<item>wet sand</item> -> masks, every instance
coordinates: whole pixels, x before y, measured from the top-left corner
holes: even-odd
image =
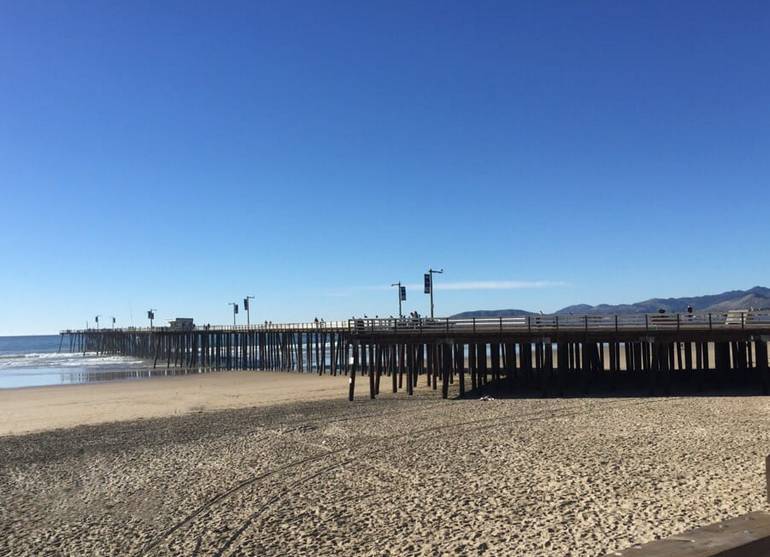
[[[420,390],[415,398],[385,394],[378,401],[345,402],[339,379],[333,382],[336,398],[195,413],[0,437],[0,555],[81,554],[128,555],[600,555],[754,510],[766,509],[763,461],[770,450],[770,400],[766,397],[441,400],[434,391]],[[299,388],[303,377],[286,374],[287,382]]]

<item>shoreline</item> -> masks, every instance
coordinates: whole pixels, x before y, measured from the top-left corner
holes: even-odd
[[[221,373],[232,373],[252,370],[228,370],[204,369],[200,371],[183,368],[169,368],[177,372],[169,374],[156,373],[155,368],[149,367],[137,367],[133,370],[99,370],[91,368],[86,368],[83,374],[92,376],[101,375],[115,375],[115,378],[103,379],[90,379],[86,381],[64,382],[36,385],[23,385],[7,387],[0,387],[0,392],[28,389],[45,389],[50,388],[73,387],[87,385],[100,385],[104,384],[165,379],[171,379],[179,377]],[[70,371],[59,368],[53,368],[50,373],[41,374],[37,373],[31,376],[46,375],[73,375]],[[139,377],[135,375],[142,372],[146,373],[150,372],[152,375],[144,377]]]

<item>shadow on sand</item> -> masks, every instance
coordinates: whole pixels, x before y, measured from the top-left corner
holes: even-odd
[[[464,399],[478,399],[485,396],[501,399],[554,398],[624,398],[675,397],[733,397],[764,396],[768,395],[764,385],[758,381],[748,381],[743,377],[731,377],[715,373],[710,376],[677,378],[678,380],[659,380],[655,382],[618,381],[614,382],[592,380],[588,379],[565,382],[561,385],[513,385],[505,378],[490,382],[465,391]]]

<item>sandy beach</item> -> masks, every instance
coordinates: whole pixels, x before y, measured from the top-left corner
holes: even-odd
[[[377,400],[344,401],[345,379],[291,374],[237,373],[0,392],[4,436],[0,438],[0,555],[465,555],[600,555],[751,511],[766,509],[763,459],[770,451],[770,398],[751,397],[441,400],[435,392],[421,389],[414,398],[385,394]]]

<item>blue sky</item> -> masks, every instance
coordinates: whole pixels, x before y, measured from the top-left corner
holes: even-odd
[[[44,333],[83,325],[96,314],[117,316],[119,324],[143,324],[146,308],[157,308],[160,319],[191,315],[201,322],[226,323],[232,318],[227,303],[255,294],[253,320],[292,321],[397,312],[394,281],[411,284],[405,309],[428,313],[428,300],[418,287],[428,266],[447,270],[437,279],[436,308],[439,316],[470,309],[520,308],[548,311],[573,303],[630,302],[651,297],[709,293],[769,284],[767,207],[770,195],[770,6],[765,2],[147,2],[21,2],[0,3],[0,334]]]

